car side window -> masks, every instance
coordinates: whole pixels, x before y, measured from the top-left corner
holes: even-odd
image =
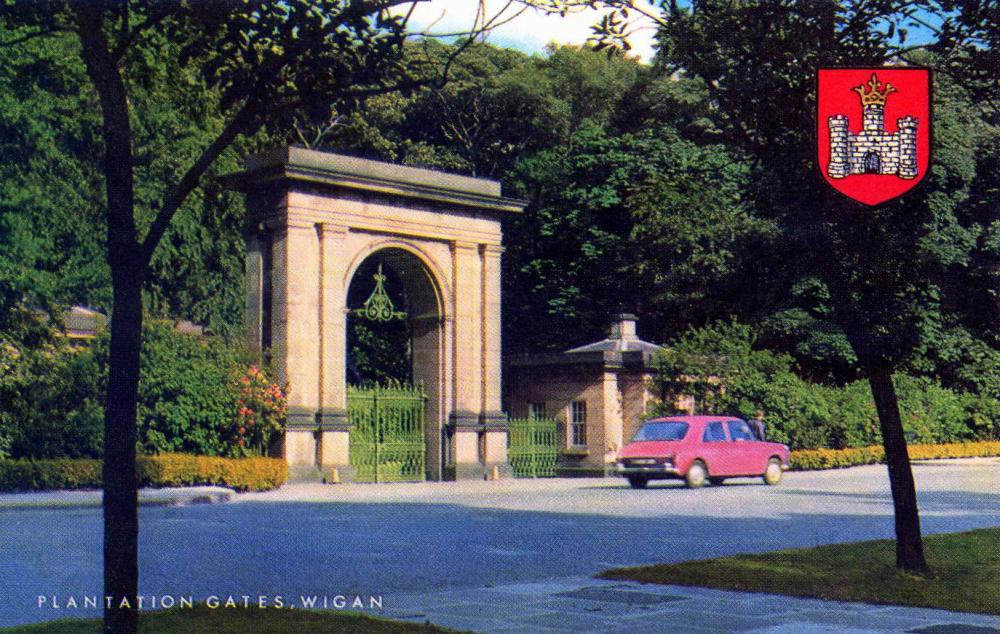
[[[748,424],[745,421],[739,420],[737,421],[729,421],[728,424],[730,436],[733,441],[752,441],[756,439]]]
[[[712,422],[707,425],[703,437],[703,442],[718,442],[727,440],[726,439],[725,431],[722,422]]]

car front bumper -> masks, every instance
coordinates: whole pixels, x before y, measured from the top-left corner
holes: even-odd
[[[633,466],[616,465],[615,474],[619,476],[626,477],[633,475],[656,476],[665,477],[672,476],[676,476],[680,474],[676,467],[672,464],[662,465]]]

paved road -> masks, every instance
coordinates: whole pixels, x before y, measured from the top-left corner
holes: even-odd
[[[226,504],[142,508],[141,515],[141,594],[195,597],[258,594],[294,603],[300,595],[382,597],[386,612],[429,590],[464,590],[591,574],[609,567],[663,561],[678,561],[722,555],[892,536],[892,512],[884,466],[870,466],[838,471],[787,474],[781,487],[766,487],[752,480],[736,480],[693,492],[671,483],[633,492],[623,481],[594,479],[368,485],[299,485],[268,493],[239,495]],[[100,594],[100,517],[98,509],[24,509],[0,510],[0,626],[97,613],[93,610],[52,609],[51,604]],[[925,462],[914,466],[925,532],[948,532],[1000,524],[1000,459]],[[46,606],[36,608],[39,596],[46,596]]]

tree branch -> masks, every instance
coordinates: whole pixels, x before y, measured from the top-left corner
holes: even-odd
[[[10,47],[21,44],[34,39],[60,32],[70,32],[70,29],[63,27],[53,27],[26,34],[8,41],[0,42],[0,47]]]
[[[157,246],[168,228],[173,217],[188,196],[197,186],[204,174],[212,164],[240,133],[244,133],[256,115],[256,100],[246,102],[211,144],[204,149],[196,161],[192,164],[184,175],[165,195],[159,211],[144,239],[141,247],[142,261],[148,265]]]

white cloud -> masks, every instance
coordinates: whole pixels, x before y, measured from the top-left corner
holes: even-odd
[[[525,9],[508,22],[497,27],[488,35],[487,40],[495,45],[516,49],[531,53],[543,51],[546,45],[553,42],[561,44],[583,44],[592,33],[590,27],[599,21],[604,12],[600,10],[585,9],[563,16],[546,14],[539,10],[514,3],[500,17],[512,17],[520,10]],[[431,0],[431,2],[419,3],[415,9],[410,23],[415,29],[441,33],[467,31],[473,24],[478,4],[477,0]],[[630,39],[632,53],[647,61],[652,60],[654,28],[639,28]],[[486,0],[486,16],[495,16],[509,3],[505,0]]]

